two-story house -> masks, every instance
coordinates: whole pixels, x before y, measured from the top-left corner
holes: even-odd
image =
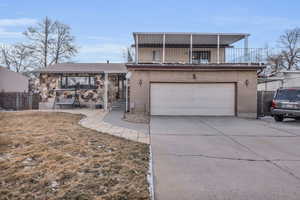
[[[133,62],[126,65],[130,75],[129,86],[128,111],[135,112],[144,112],[151,115],[187,115],[256,117],[257,103],[257,70],[263,66],[259,61],[259,54],[248,47],[248,40],[249,34],[198,33],[151,33],[137,32],[133,34],[134,40],[135,58]],[[244,48],[234,48],[233,44],[244,39]]]

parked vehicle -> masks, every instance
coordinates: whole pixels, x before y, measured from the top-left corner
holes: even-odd
[[[279,88],[276,92],[273,99],[272,103],[271,112],[272,115],[276,121],[283,121],[284,118],[291,118],[300,119],[300,87],[294,87],[292,88]]]

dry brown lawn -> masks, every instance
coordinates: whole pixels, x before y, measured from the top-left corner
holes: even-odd
[[[80,200],[97,199],[110,200],[149,199],[147,178],[149,154],[147,145],[134,142],[97,132],[80,126],[78,122],[83,116],[63,113],[29,112],[14,112],[10,113],[0,113],[0,200],[13,199],[35,199],[48,200],[53,199]]]

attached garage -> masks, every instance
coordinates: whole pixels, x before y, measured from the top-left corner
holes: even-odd
[[[235,95],[236,88],[235,83],[150,83],[150,115],[191,116],[195,116],[199,115],[204,116],[234,116],[236,112],[236,93]]]
[[[191,65],[181,64],[127,64],[127,68],[131,75],[129,82],[129,94],[127,111],[134,113],[143,113],[147,115],[178,116],[232,116],[256,118],[257,104],[257,73],[258,65],[238,65],[220,64],[216,65],[212,64]]]

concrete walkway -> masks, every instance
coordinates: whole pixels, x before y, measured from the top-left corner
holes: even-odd
[[[149,144],[150,140],[149,139],[148,124],[139,124],[126,122],[122,120],[122,111],[116,110],[109,112],[105,112],[99,109],[60,109],[58,110],[42,110],[47,111],[62,112],[74,114],[81,114],[87,116],[81,120],[80,120],[79,124],[87,128],[93,129],[97,131],[120,137],[134,141]]]
[[[133,123],[126,121],[122,120],[124,114],[124,110],[114,109],[112,111],[106,114],[103,120],[106,123],[112,124],[116,126],[121,127],[125,129],[135,130],[139,133],[137,133],[140,138],[149,137],[149,124],[141,123]]]

